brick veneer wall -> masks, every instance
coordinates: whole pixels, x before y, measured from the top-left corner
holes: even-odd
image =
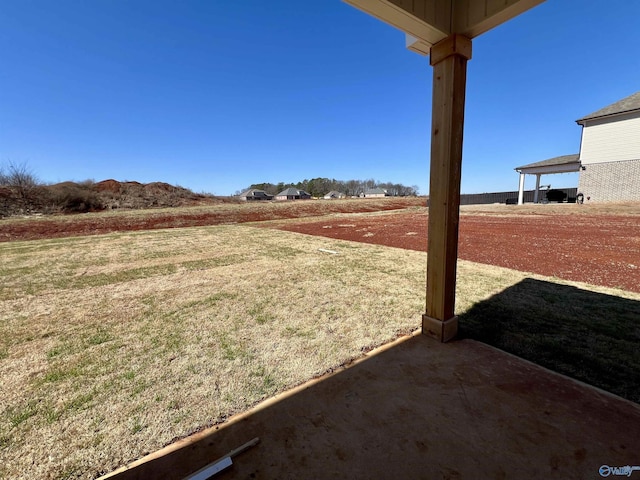
[[[585,170],[581,171],[579,177],[578,192],[584,193],[584,202],[607,202],[640,201],[640,159],[634,160],[589,164],[585,165]]]

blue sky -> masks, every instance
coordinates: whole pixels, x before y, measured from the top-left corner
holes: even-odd
[[[0,164],[25,163],[44,182],[92,179],[162,181],[220,195],[229,195],[254,182],[292,182],[315,177],[373,179],[418,186],[422,194],[428,194],[432,71],[427,59],[405,49],[403,33],[337,0],[246,0],[242,2],[205,0],[0,0]],[[518,176],[514,167],[579,150],[581,130],[574,120],[640,90],[640,2],[625,0],[550,0],[474,40],[468,75],[462,193],[517,190]],[[543,176],[542,183],[558,187],[578,185],[575,174]]]

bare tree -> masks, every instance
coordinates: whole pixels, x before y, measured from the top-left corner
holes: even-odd
[[[16,201],[18,208],[24,211],[28,212],[32,210],[37,202],[37,190],[39,186],[39,181],[25,162],[21,163],[10,162],[6,168],[0,168],[0,185],[8,187]]]
[[[37,179],[28,166],[26,162],[21,163],[17,163],[10,161],[7,167],[7,174],[4,175],[9,183],[14,186],[31,184],[32,185],[37,185]],[[4,171],[4,168],[0,167],[0,171]]]

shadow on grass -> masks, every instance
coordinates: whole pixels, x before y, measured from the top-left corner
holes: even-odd
[[[640,302],[615,296],[583,290],[575,287],[531,279],[525,280],[474,306],[467,312],[459,316],[460,338],[470,338],[486,343],[550,369],[613,393],[640,404]]]

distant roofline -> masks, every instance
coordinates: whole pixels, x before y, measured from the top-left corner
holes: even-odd
[[[611,104],[588,115],[577,120],[576,123],[583,125],[586,121],[600,118],[604,118],[623,114],[638,111],[640,111],[640,91]]]

